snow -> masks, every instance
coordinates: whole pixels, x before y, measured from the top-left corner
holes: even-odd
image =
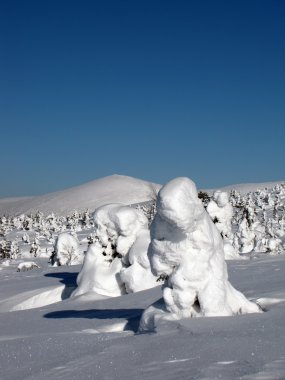
[[[253,260],[238,260],[229,262],[229,274],[233,285],[239,288],[248,297],[258,300],[267,311],[261,314],[240,315],[231,317],[195,318],[172,321],[161,321],[155,334],[136,334],[139,320],[144,309],[162,296],[160,287],[114,298],[96,299],[95,295],[89,295],[73,298],[68,298],[60,302],[32,309],[8,311],[0,304],[1,351],[0,355],[1,371],[1,379],[77,379],[81,378],[102,379],[112,378],[121,379],[172,379],[176,378],[215,379],[283,379],[285,375],[285,319],[285,256],[270,257],[261,255]],[[41,270],[18,273],[12,266],[5,268],[0,278],[0,297],[7,300],[16,292],[19,303],[25,301],[26,291],[33,287],[38,293],[45,292],[47,287],[54,288],[61,286],[75,286],[76,273],[81,267],[46,267],[40,262]]]
[[[84,257],[80,250],[79,243],[77,237],[72,235],[67,232],[63,232],[58,235],[55,246],[55,251],[52,257],[52,264],[56,266],[61,265],[73,265],[82,264]]]
[[[53,212],[59,215],[64,215],[71,214],[74,210],[81,211],[88,209],[93,211],[100,206],[109,203],[116,203],[131,204],[143,202],[151,199],[155,196],[156,190],[161,186],[145,181],[127,176],[113,175],[89,182],[82,185],[61,191],[55,192],[40,196],[20,198],[4,198],[0,199],[0,215],[15,215],[35,213],[36,211],[40,211],[46,214]]]
[[[103,255],[96,250],[112,253],[112,247],[96,245],[95,228],[90,214],[61,218],[51,215],[52,210],[72,210],[86,201],[71,188],[75,200],[54,197],[46,208],[46,216],[16,218],[0,222],[0,248],[3,241],[11,242],[13,257],[4,256],[0,263],[0,380],[21,379],[135,379],[223,379],[285,379],[285,254],[279,239],[284,243],[284,188],[269,191],[243,195],[230,198],[234,205],[234,214],[231,226],[236,246],[241,247],[242,232],[237,228],[242,222],[245,210],[249,231],[254,233],[248,237],[248,243],[255,248],[247,254],[248,260],[232,260],[227,262],[230,284],[249,300],[261,306],[264,312],[229,316],[219,316],[192,318],[160,318],[168,312],[164,305],[163,275],[157,283],[157,276],[150,273],[150,264],[146,251],[150,238],[148,228],[139,228],[134,239],[126,239],[130,244],[123,244],[118,262],[122,269],[114,268],[114,274],[119,272],[128,294],[118,294],[112,297],[88,290],[71,297],[77,286],[76,280],[82,269],[81,265],[51,267],[48,263],[48,258],[55,244],[56,238],[62,231],[77,235],[81,254],[88,250],[102,259]],[[219,247],[218,252],[222,251],[221,237],[197,201],[195,192],[194,202],[186,207],[183,199],[176,198],[174,209],[171,202],[160,202],[158,209],[162,206],[161,223],[154,222],[151,228],[152,241],[156,233],[167,232],[167,236],[188,235],[184,243],[195,243],[198,250],[203,251],[207,242],[210,251]],[[145,310],[150,310],[150,305],[160,311],[153,320],[156,333],[138,333],[140,321]],[[144,199],[145,189],[142,185],[141,190],[137,187],[135,195],[130,193],[126,202],[121,199],[122,189],[118,188],[117,198],[110,196],[105,203],[135,203],[134,198]],[[222,274],[226,274],[221,256],[215,249],[209,266],[214,283],[219,265]],[[180,274],[189,265],[184,259],[183,251],[174,249],[171,258],[175,264],[179,258]],[[215,236],[211,245],[207,239],[202,242],[198,233],[200,226],[207,226],[207,236]],[[195,229],[189,233],[190,226],[187,222],[189,207],[194,209]],[[32,198],[19,201],[14,213],[20,216],[24,211],[23,202],[32,202]],[[155,206],[151,211],[146,202],[141,208],[151,221],[155,213]],[[18,265],[30,267],[31,259],[39,268],[17,272]],[[148,281],[147,272],[152,278],[154,287],[143,291],[143,287]],[[172,277],[171,268],[164,262],[162,271]],[[35,257],[30,251],[32,243],[40,247]],[[178,276],[170,279],[172,287],[177,285]],[[118,220],[113,225],[118,236]],[[123,223],[124,231],[129,231],[128,225]],[[128,285],[124,278],[124,273],[129,279]],[[224,279],[223,285],[229,284],[228,279]],[[128,219],[123,212],[123,222]],[[259,248],[264,248],[264,253],[260,253]],[[95,257],[89,255],[91,263]],[[198,261],[198,269],[203,269]],[[181,248],[179,239],[176,243]]]
[[[165,185],[159,192],[157,202],[157,213],[151,225],[151,241],[148,252],[152,270],[154,274],[165,279],[163,289],[163,301],[156,303],[144,312],[140,325],[140,331],[152,331],[156,329],[157,320],[164,319],[168,320],[202,316],[227,316],[239,314],[254,313],[260,312],[260,308],[255,304],[249,301],[228,282],[227,267],[225,261],[223,240],[217,228],[206,211],[198,195],[194,182],[187,178],[176,178]]]
[[[35,268],[39,268],[39,266],[33,261],[29,262],[23,262],[18,265],[17,270],[18,272],[23,271],[31,270]]]
[[[222,187],[221,187],[217,189],[208,189],[204,191],[206,191],[210,194],[211,194],[216,190],[218,190],[230,192],[231,190],[235,190],[239,192],[243,195],[247,193],[256,191],[262,189],[271,189],[277,185],[283,183],[285,183],[285,180],[281,181],[277,181],[258,183],[249,183],[235,184]]]
[[[148,221],[145,215],[139,210],[119,204],[109,204],[98,208],[94,214],[95,242],[90,245],[86,253],[82,269],[78,276],[77,280],[78,288],[74,291],[73,296],[77,296],[89,292],[93,292],[111,297],[146,289],[156,285],[156,278],[152,275],[147,256],[147,251],[150,240],[148,225]]]
[[[223,238],[225,257],[226,260],[233,259],[238,259],[239,257],[236,247],[234,247],[234,235],[232,229],[232,221],[234,212],[233,207],[230,203],[228,193],[218,190],[213,193],[213,198],[207,206],[207,211],[221,234]]]

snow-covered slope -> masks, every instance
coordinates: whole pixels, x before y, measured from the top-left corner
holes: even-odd
[[[285,380],[285,291],[285,256],[271,257],[261,256],[251,260],[229,262],[229,274],[231,282],[249,298],[258,299],[259,303],[266,309],[265,313],[242,315],[232,317],[188,318],[172,322],[162,321],[154,334],[136,334],[141,314],[146,307],[161,297],[160,287],[119,297],[102,299],[95,294],[72,298],[63,297],[63,301],[59,302],[63,286],[67,290],[75,286],[76,272],[80,267],[67,267],[49,268],[39,261],[41,268],[26,272],[16,272],[15,266],[1,267],[0,278],[0,376],[1,380],[48,379],[74,380],[83,379],[132,379],[136,380],[157,379],[171,380],[176,379],[222,380],[239,379],[245,380],[278,379]]]
[[[212,189],[207,189],[203,190],[206,191],[211,194],[212,193],[216,190],[219,189],[225,191],[230,191],[234,189],[238,191],[242,194],[245,194],[249,192],[253,192],[260,189],[266,189],[264,188],[270,189],[277,185],[278,184],[285,183],[285,179],[284,181],[267,182],[261,183],[251,183],[237,184],[229,185],[224,187]]]
[[[7,215],[11,216],[23,214],[27,214],[40,211],[46,214],[53,212],[60,215],[66,215],[71,213],[75,210],[84,212],[87,208],[91,211],[102,205],[110,203],[136,204],[150,200],[154,197],[155,192],[162,186],[131,177],[119,175],[112,175],[89,182],[85,184],[60,191],[50,193],[40,196],[30,197],[4,198],[0,199],[0,215]],[[227,191],[235,189],[244,194],[250,191],[254,191],[258,189],[271,188],[277,184],[285,181],[275,181],[277,182],[254,183],[230,185],[220,189]],[[217,189],[204,189],[210,194]]]
[[[153,198],[155,191],[161,186],[145,181],[127,176],[113,175],[89,182],[85,184],[61,191],[55,192],[40,196],[25,198],[6,198],[0,199],[0,215],[18,215],[23,213],[27,214],[39,211],[46,213],[54,212],[58,214],[64,215],[72,213],[74,210],[81,211],[88,209],[91,211],[102,205],[110,203],[117,203],[132,204],[146,201]]]

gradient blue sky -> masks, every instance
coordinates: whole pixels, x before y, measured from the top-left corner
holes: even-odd
[[[0,99],[1,159],[0,196],[33,195],[57,190],[115,173],[133,176],[161,183],[177,176],[189,176],[201,187],[216,187],[233,183],[285,180],[285,0],[210,1],[198,0],[89,1],[31,0],[19,1],[3,0],[0,6]]]

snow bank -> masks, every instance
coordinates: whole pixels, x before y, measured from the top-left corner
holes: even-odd
[[[163,293],[163,300],[153,305],[144,312],[140,324],[140,331],[148,331],[154,329],[157,319],[177,319],[202,316],[229,316],[244,313],[260,312],[259,307],[245,298],[243,294],[235,289],[228,280],[227,266],[225,262],[223,242],[220,233],[205,210],[198,196],[195,184],[189,178],[178,178],[169,182],[160,190],[157,201],[157,213],[151,226],[151,242],[148,252],[153,273],[165,279]]]

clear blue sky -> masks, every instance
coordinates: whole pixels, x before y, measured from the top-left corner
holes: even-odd
[[[2,0],[0,7],[0,124],[1,134],[0,163],[0,196],[29,195],[45,193],[72,186],[114,173],[128,175],[161,183],[177,176],[189,176],[201,187],[215,187],[233,183],[285,180],[285,0],[194,1],[142,0],[118,1]]]

